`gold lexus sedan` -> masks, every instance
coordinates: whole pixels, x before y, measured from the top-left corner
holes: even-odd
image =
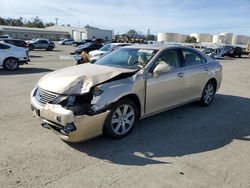
[[[37,85],[31,93],[31,108],[34,114],[42,120],[42,126],[50,129],[59,135],[63,140],[71,142],[77,142],[89,139],[105,133],[114,138],[121,138],[129,134],[138,120],[169,109],[191,102],[198,101],[203,106],[209,105],[212,101],[216,91],[220,88],[222,77],[222,66],[216,61],[196,50],[191,48],[179,46],[149,45],[134,45],[121,48],[106,55],[93,64],[89,63],[74,66],[62,69],[51,73],[40,79]]]

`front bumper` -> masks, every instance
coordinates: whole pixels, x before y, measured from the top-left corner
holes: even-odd
[[[99,114],[93,115],[87,115],[75,116],[72,111],[68,110],[64,108],[60,105],[52,104],[46,104],[43,106],[37,102],[35,98],[31,96],[31,108],[35,116],[40,118],[44,124],[45,122],[51,130],[60,136],[60,138],[66,141],[71,142],[78,142],[87,140],[100,135],[103,133],[103,126],[106,118],[109,112],[110,111],[103,112]],[[77,129],[72,132],[71,132],[67,135],[61,134],[60,130],[64,128],[66,125],[70,124],[73,123],[76,128]]]

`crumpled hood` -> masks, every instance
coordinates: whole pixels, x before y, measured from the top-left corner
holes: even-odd
[[[135,70],[120,68],[105,66],[96,64],[84,63],[86,64],[77,65],[58,70],[48,74],[41,78],[38,83],[38,87],[39,87],[45,90],[59,94],[80,94],[88,92],[92,86],[99,84],[108,80],[122,73],[126,73],[135,72]]]

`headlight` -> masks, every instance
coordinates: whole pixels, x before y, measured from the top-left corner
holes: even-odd
[[[102,94],[103,92],[104,91],[97,87],[94,87],[93,93],[92,91],[93,96],[98,96]]]
[[[58,104],[65,100],[66,98],[67,100],[67,96],[59,96],[55,98],[52,102],[52,104]]]
[[[63,104],[65,104],[67,106],[73,106],[75,101],[75,98],[77,97],[73,96],[59,96],[53,100],[52,103],[53,104],[59,104],[63,102]]]
[[[95,54],[91,57],[98,57],[102,54]]]

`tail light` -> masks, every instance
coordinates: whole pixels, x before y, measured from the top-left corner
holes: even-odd
[[[28,48],[28,44],[26,43],[24,43],[24,48]]]

